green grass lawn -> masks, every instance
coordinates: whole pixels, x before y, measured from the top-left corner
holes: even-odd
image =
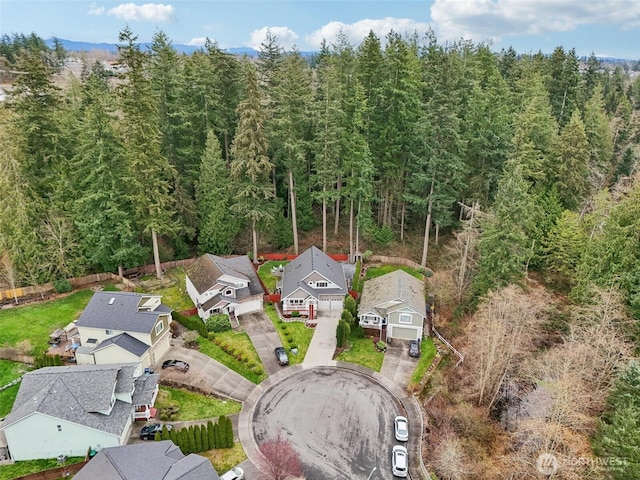
[[[276,309],[274,305],[264,305],[264,311],[271,320],[280,336],[283,345],[288,350],[288,354],[290,365],[298,364],[303,362],[313,335],[314,330],[306,326],[304,321],[282,322],[278,316]],[[297,346],[298,350],[298,354],[292,354],[290,351],[291,346]],[[291,337],[291,343],[287,340]]]
[[[375,349],[372,338],[355,338],[354,336],[350,336],[347,341],[350,346],[344,351],[339,354],[336,360],[357,364],[378,372],[380,371],[384,357],[384,352],[379,352]]]
[[[170,403],[176,403],[179,407],[179,411],[173,420],[176,421],[186,421],[217,417],[224,415],[229,415],[241,412],[242,405],[238,402],[230,400],[224,400],[207,396],[181,389],[172,388],[161,386],[155,405],[160,411]]]
[[[179,312],[193,308],[194,306],[186,290],[184,267],[177,267],[179,268],[170,269],[165,272],[165,276],[172,280],[174,283],[172,286],[163,288],[145,289],[143,293],[150,293],[162,295],[162,303],[170,307]]]
[[[372,278],[375,278],[400,269],[408,273],[418,279],[423,281],[424,275],[415,269],[407,266],[399,265],[387,264],[367,268],[365,274],[365,281]]]
[[[57,459],[45,459],[43,460],[38,460],[20,461],[10,465],[0,466],[0,480],[10,480],[49,469],[58,467]],[[84,461],[84,457],[69,457],[66,463],[68,465]]]
[[[55,329],[64,327],[78,317],[89,301],[93,293],[91,290],[83,290],[72,293],[64,298],[39,303],[16,307],[0,311],[0,345],[14,347],[21,346],[27,354],[40,354],[47,349],[49,336]]]
[[[200,337],[197,340],[200,352],[214,359],[243,376],[252,382],[258,384],[263,381],[266,377],[262,363],[248,335],[244,332],[240,332],[228,331],[229,332],[216,333],[215,337],[224,344],[233,346],[235,353],[236,354],[232,355],[224,351],[222,347],[210,340]],[[239,361],[236,357],[241,356],[247,359],[247,362]]]
[[[228,449],[215,449],[199,453],[199,455],[207,457],[211,462],[219,475],[222,475],[235,466],[241,463],[247,459],[247,456],[239,442],[235,442],[233,447]],[[234,436],[237,437],[237,432],[234,432]]]
[[[5,360],[0,360],[0,386],[7,384],[21,376],[25,372],[29,370],[29,366],[18,363]],[[19,388],[19,383],[9,388],[0,392],[0,418],[6,416],[11,410]]]
[[[409,383],[409,387],[410,387],[419,383],[432,363],[436,355],[437,351],[432,339],[433,338],[426,338],[421,343],[421,353],[420,358]]]
[[[258,269],[258,275],[262,281],[265,287],[269,293],[273,293],[276,287],[277,279],[274,275],[271,274],[271,269],[278,266],[287,264],[287,261],[267,261],[261,265]]]

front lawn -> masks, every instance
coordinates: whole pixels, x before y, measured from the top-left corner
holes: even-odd
[[[374,346],[373,338],[357,338],[351,334],[347,340],[349,346],[337,356],[336,360],[357,364],[378,372],[380,371],[384,357],[384,352],[378,352]]]
[[[384,264],[373,267],[367,267],[365,274],[365,281],[369,279],[375,278],[392,272],[400,269],[408,273],[416,278],[420,280],[424,280],[424,275],[417,270],[407,266],[399,265],[388,264]]]
[[[26,353],[38,355],[48,348],[49,335],[56,329],[63,328],[78,317],[85,308],[93,294],[92,290],[88,289],[72,293],[65,297],[36,304],[15,307],[0,311],[0,346],[21,347]]]
[[[271,273],[272,268],[276,267],[277,268],[282,265],[283,266],[289,262],[286,261],[267,261],[260,266],[257,271],[258,275],[267,291],[271,294],[275,291],[277,282],[277,278]]]
[[[238,442],[234,442],[233,448],[221,449],[215,449],[199,453],[199,455],[206,457],[211,461],[216,471],[221,475],[237,465],[243,462],[247,459],[247,456],[243,449],[242,445]],[[234,432],[234,437],[237,438],[237,432]]]
[[[263,381],[266,377],[262,363],[248,335],[244,332],[227,331],[215,334],[214,340],[210,340],[200,337],[196,340],[199,345],[199,351],[204,354],[214,359],[243,376],[252,382],[258,384]]]
[[[239,413],[242,407],[241,403],[231,400],[224,400],[217,398],[203,395],[183,389],[179,389],[160,386],[160,390],[155,405],[160,411],[160,415],[162,415],[162,409],[174,403],[179,409],[177,413],[170,421],[187,421],[218,417],[225,415],[229,415]]]
[[[280,319],[277,313],[275,305],[264,305],[264,312],[271,320],[280,336],[283,346],[287,349],[289,361],[291,365],[298,364],[303,362],[315,330],[306,326],[304,321],[297,321],[285,322]],[[296,345],[298,349],[298,354],[293,354],[290,349]]]
[[[421,343],[421,353],[419,361],[410,380],[410,386],[417,384],[420,382],[433,362],[437,352],[436,348],[433,342],[432,338],[426,338]]]
[[[32,460],[15,462],[14,464],[2,466],[0,468],[0,480],[10,480],[31,474],[40,472],[44,470],[52,469],[60,466],[56,459]],[[67,459],[66,464],[69,465],[84,461],[84,457],[71,457]]]

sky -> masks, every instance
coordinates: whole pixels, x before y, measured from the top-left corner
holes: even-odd
[[[176,44],[202,45],[207,38],[217,43],[220,48],[249,47],[259,49],[268,29],[275,36],[279,45],[288,50],[294,47],[302,51],[313,51],[318,49],[323,39],[332,44],[341,31],[357,47],[371,30],[382,40],[391,31],[403,34],[417,33],[421,38],[429,29],[434,32],[439,43],[463,39],[478,43],[489,43],[494,51],[512,46],[518,53],[551,53],[559,45],[567,51],[574,48],[578,56],[594,55],[640,60],[640,0],[164,0],[158,4],[150,1],[52,0],[0,0],[0,34],[34,33],[44,38],[56,37],[76,41],[118,43],[118,33],[128,25],[141,43],[150,41],[154,33],[161,30]]]

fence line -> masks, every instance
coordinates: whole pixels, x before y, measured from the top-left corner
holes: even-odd
[[[439,340],[445,344],[459,359],[456,365],[457,366],[459,366],[464,360],[464,355],[456,349],[437,331],[435,327],[432,326],[432,330],[433,332]]]
[[[366,263],[372,263],[376,262],[388,264],[395,264],[407,266],[419,271],[425,270],[429,272],[434,273],[427,267],[423,267],[418,263],[409,259],[402,257],[395,257],[380,255],[372,255],[366,259]]]

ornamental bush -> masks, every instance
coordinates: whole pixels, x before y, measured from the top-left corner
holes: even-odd
[[[228,314],[216,314],[209,317],[206,321],[206,327],[208,332],[213,332],[218,333],[228,331],[232,329]]]

